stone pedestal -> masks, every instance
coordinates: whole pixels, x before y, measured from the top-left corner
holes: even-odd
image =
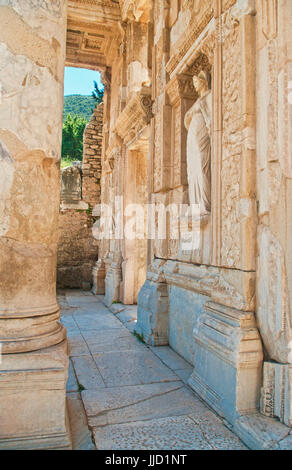
[[[255,412],[259,407],[260,390],[262,375],[262,347],[260,337],[255,322],[253,313],[240,311],[211,302],[207,302],[194,330],[194,370],[189,380],[189,385],[214,409],[222,416],[228,419],[233,424],[239,415]]]
[[[1,93],[0,110],[0,289],[0,342],[3,354],[0,369],[0,447],[18,449],[29,448],[68,448],[70,444],[66,426],[65,388],[68,368],[66,330],[59,322],[60,311],[56,299],[56,265],[60,180],[60,157],[62,128],[63,78],[65,58],[66,2],[37,2],[12,0],[1,2],[0,11],[0,53],[2,66],[0,72]]]
[[[105,294],[105,274],[106,276],[105,265],[103,261],[104,260],[99,260],[96,264],[93,269],[92,276],[93,274],[93,285],[92,292],[96,295],[102,294],[101,295]]]
[[[71,449],[71,444],[68,429],[68,422],[66,414],[66,396],[64,392],[66,386],[68,365],[67,342],[63,341],[59,345],[34,352],[4,355],[0,368],[0,402],[2,403],[0,413],[0,449]]]
[[[146,280],[138,295],[138,318],[137,327],[143,336],[146,343],[154,346],[169,345],[169,318],[168,311],[169,307],[168,292],[168,288],[166,283],[154,282],[150,280]]]
[[[261,405],[260,410],[263,415],[273,418],[278,418],[281,422],[290,427],[292,427],[292,364],[281,364],[273,362],[264,362],[263,375],[263,386],[261,392]]]
[[[121,257],[119,253],[114,255],[114,259],[107,271],[107,274],[105,280],[105,303],[109,308],[113,302],[120,300],[120,286],[122,278],[121,261]]]

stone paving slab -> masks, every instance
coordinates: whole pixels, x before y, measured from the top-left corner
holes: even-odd
[[[124,324],[124,325],[132,334],[137,333],[141,334],[143,332],[138,328],[137,323],[137,322],[136,320],[134,321],[129,321],[125,323]]]
[[[136,322],[137,320],[137,310],[135,310],[127,308],[123,311],[117,314],[117,316],[122,323],[124,324],[128,322]]]
[[[67,334],[69,346],[69,353],[70,357],[80,356],[85,355],[89,355],[90,353],[86,343],[80,332],[81,331],[74,332],[76,331],[72,332],[68,332]]]
[[[292,430],[275,419],[269,418],[259,413],[255,413],[253,414],[239,417],[235,424],[235,428],[238,435],[245,441],[251,450],[292,450],[292,441],[291,437]]]
[[[188,414],[189,418],[193,420],[195,424],[199,427],[203,434],[210,443],[211,441],[213,448],[220,450],[247,450],[247,447],[243,443],[228,427],[223,424],[223,420],[216,415],[215,415],[213,411],[207,408],[205,404],[201,401],[201,407],[199,407],[195,414],[192,412]]]
[[[82,296],[71,295],[66,294],[66,298],[67,302],[70,307],[85,307],[95,305],[97,305],[101,302],[92,295]]]
[[[188,369],[191,365],[168,346],[160,346],[158,347],[151,347],[151,349],[155,355],[159,357],[162,361],[165,364],[169,367],[174,370],[181,369]]]
[[[193,367],[191,366],[187,367],[189,368],[180,369],[176,369],[175,372],[182,381],[183,383],[187,384],[190,377],[193,371]]]
[[[82,397],[88,418],[90,426],[94,427],[112,424],[118,424],[143,420],[173,416],[185,415],[191,413],[198,413],[203,405],[181,382],[173,382],[169,383],[164,383],[136,386],[107,388],[103,390],[93,390],[82,392]]]
[[[80,331],[77,324],[74,319],[73,315],[63,315],[62,313],[61,322],[66,328],[67,330],[67,335],[76,333]],[[75,311],[74,312],[75,314]]]
[[[95,450],[95,446],[93,442],[92,435],[88,427],[86,415],[84,410],[82,401],[79,393],[67,393],[67,400],[68,410],[70,418],[70,428],[72,440],[72,444],[73,450]]]
[[[135,385],[158,382],[175,381],[179,379],[175,373],[168,368],[149,350],[146,347],[144,351],[124,351],[107,353],[94,355],[94,359],[105,382],[108,387],[114,386]]]
[[[72,361],[77,378],[80,385],[86,389],[94,389],[105,386],[104,382],[101,375],[98,370],[94,361],[91,356],[80,356],[78,357],[73,357]]]
[[[125,311],[126,306],[122,304],[112,304],[110,308],[110,311],[114,314],[116,315],[117,314],[123,311],[124,309]]]
[[[63,301],[62,322],[67,327],[71,359],[67,387],[70,404],[71,427],[73,419],[74,448],[85,449],[94,448],[88,426],[92,428],[97,449],[124,450],[141,449],[152,450],[241,449],[245,447],[234,433],[224,425],[223,421],[202,402],[185,384],[192,371],[192,366],[168,347],[150,348],[137,340],[129,330],[134,330],[136,326],[135,316],[136,306],[128,307],[116,316],[99,301],[93,301],[89,298],[97,299],[92,294],[78,291],[70,291],[69,298],[74,307],[69,307],[64,294]],[[290,436],[284,436],[282,443],[283,448],[290,447]],[[81,386],[85,388],[80,395],[76,390],[81,390]]]
[[[114,315],[101,312],[99,313],[88,313],[85,311],[79,311],[73,314],[75,320],[80,330],[90,330],[88,331],[97,330],[102,330],[120,328],[124,328],[120,321],[114,317]]]
[[[215,435],[210,430],[207,436],[203,429],[198,425],[188,416],[180,416],[178,417],[170,417],[132,423],[94,428],[94,436],[97,449],[114,450],[175,450],[221,450],[226,449],[243,450],[247,448],[231,432],[226,429],[226,433],[219,440],[218,435],[222,426],[221,425]],[[213,439],[216,435],[216,440]]]
[[[82,334],[87,344],[91,354],[96,354],[105,352],[124,351],[134,350],[139,351],[143,351],[146,347],[138,341],[129,331],[123,328],[118,329],[113,329],[98,331],[99,330],[91,331],[83,331]]]
[[[68,378],[66,386],[66,391],[69,392],[77,392],[79,391],[79,387],[77,382],[76,377],[72,363],[71,359],[70,358],[69,363]]]

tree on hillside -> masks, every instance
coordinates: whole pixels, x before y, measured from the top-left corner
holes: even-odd
[[[104,88],[99,88],[97,83],[98,82],[94,81],[94,92],[93,90],[92,95],[94,99],[96,102],[96,106],[102,102],[103,101],[104,93]]]
[[[75,115],[68,114],[68,115],[63,125],[62,134],[62,157],[68,157],[73,160],[78,160],[82,161],[83,153],[83,135],[87,122],[85,118]]]

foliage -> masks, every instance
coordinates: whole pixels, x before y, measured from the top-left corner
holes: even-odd
[[[83,136],[84,130],[88,121],[84,117],[75,115],[68,114],[67,118],[63,124],[62,137],[62,159],[68,157],[66,158],[73,161],[76,160],[82,160],[83,154]]]
[[[86,124],[88,123],[96,106],[103,101],[104,90],[103,88],[99,89],[96,81],[94,81],[94,91],[92,92],[92,96],[78,95],[70,95],[64,97],[63,125],[62,138],[62,157],[61,168],[72,165],[72,162],[77,160],[82,161],[83,153],[83,135]]]
[[[133,332],[133,333],[136,338],[142,343],[145,343],[144,336],[143,332],[142,334],[138,333],[135,329]]]
[[[61,169],[71,166],[72,166],[74,159],[71,158],[66,156],[67,157],[62,157],[61,162]]]
[[[96,106],[102,102],[103,101],[104,93],[104,88],[99,89],[98,85],[96,81],[94,81],[94,89],[92,93],[92,96],[96,103]]]
[[[63,121],[65,121],[68,115],[68,114],[75,115],[75,114],[81,117],[84,117],[88,122],[96,105],[96,102],[93,96],[81,95],[69,95],[64,97]]]

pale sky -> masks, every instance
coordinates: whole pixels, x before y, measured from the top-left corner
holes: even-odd
[[[64,95],[80,94],[81,95],[91,95],[94,88],[94,79],[100,87],[101,85],[100,73],[92,70],[70,67],[65,67],[64,91]]]

